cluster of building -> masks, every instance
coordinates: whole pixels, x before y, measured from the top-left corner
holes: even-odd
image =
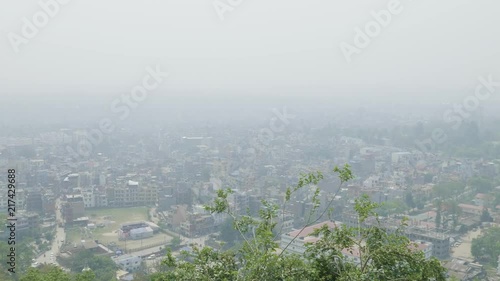
[[[280,242],[280,249],[288,254],[296,254],[301,255],[305,253],[309,244],[313,244],[320,240],[321,236],[314,233],[315,231],[325,226],[332,230],[341,226],[343,222],[333,221],[326,221],[323,222],[282,234]],[[422,240],[413,240],[410,247],[416,251],[422,251],[427,260],[436,254],[433,251],[433,243]],[[359,249],[355,248],[338,249],[346,259],[358,264],[361,262],[361,258]]]

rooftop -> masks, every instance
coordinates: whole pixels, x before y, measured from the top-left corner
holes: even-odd
[[[327,221],[320,223],[304,228],[301,232],[301,229],[295,230],[286,234],[293,237],[297,236],[299,238],[304,238],[310,236],[314,231],[315,230],[320,228],[324,225],[328,225],[328,227],[332,229],[337,227],[338,225],[339,224],[331,221]]]
[[[140,256],[129,254],[124,254],[126,255],[121,255],[116,257],[112,257],[112,259],[116,262],[124,261],[129,259],[140,258]]]

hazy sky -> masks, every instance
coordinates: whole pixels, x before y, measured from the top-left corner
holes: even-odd
[[[219,18],[211,0],[194,1],[180,0],[105,0],[71,0],[26,44],[19,45],[20,53],[15,53],[8,38],[10,31],[22,36],[23,17],[30,19],[41,9],[37,1],[15,1],[1,0],[0,16],[0,94],[100,94],[118,95],[129,90],[140,82],[147,66],[158,64],[171,75],[158,91],[163,95],[194,93],[201,95],[220,93],[235,95],[300,95],[319,94],[343,98],[348,95],[369,100],[385,96],[395,100],[431,98],[456,94],[462,97],[475,88],[478,76],[491,74],[500,81],[500,2],[496,0],[461,0],[419,1],[401,0],[402,11],[392,19],[360,54],[353,55],[351,64],[347,62],[339,47],[342,41],[352,45],[356,27],[362,28],[373,19],[370,12],[387,9],[388,0],[339,1],[327,0],[301,0],[243,1],[231,11],[225,13],[223,21]]]

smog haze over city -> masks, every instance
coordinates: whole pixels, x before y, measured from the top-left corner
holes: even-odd
[[[283,0],[263,2],[237,0],[174,1],[87,0],[40,0],[36,1],[5,1],[0,13],[0,157],[1,174],[0,219],[7,222],[0,232],[2,258],[0,280],[18,280],[58,268],[71,280],[170,280],[175,272],[176,280],[206,280],[179,272],[194,260],[180,258],[182,250],[197,256],[197,247],[248,259],[234,265],[235,274],[223,280],[279,280],[247,266],[258,264],[248,252],[266,245],[256,256],[277,258],[275,263],[296,264],[287,259],[297,254],[306,274],[301,280],[319,280],[311,271],[319,258],[305,253],[319,251],[329,235],[312,233],[319,228],[340,229],[340,224],[353,229],[350,245],[336,245],[339,256],[354,267],[338,271],[338,278],[383,271],[375,257],[363,260],[373,227],[386,232],[408,220],[400,234],[408,245],[394,248],[410,249],[422,270],[418,278],[403,271],[371,280],[500,280],[499,254],[500,236],[500,111],[500,2],[492,0],[476,1],[455,0],[431,1],[394,0],[328,1]],[[359,201],[373,202],[373,220],[361,220]],[[160,263],[172,253],[177,265]]]

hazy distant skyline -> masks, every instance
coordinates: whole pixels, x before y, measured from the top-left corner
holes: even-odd
[[[214,1],[127,1],[121,0],[101,1],[89,0],[83,1],[73,0],[64,6],[28,44],[21,45],[19,54],[14,53],[8,38],[9,31],[21,34],[22,17],[31,18],[40,8],[37,1],[9,1],[0,12],[0,95],[93,94],[116,96],[128,91],[142,78],[145,67],[158,64],[171,75],[158,91],[163,96],[190,94],[207,97],[211,95],[286,96],[320,95],[343,99],[348,95],[354,100],[376,99],[402,101],[439,98],[453,102],[474,89],[478,76],[491,74],[500,81],[500,38],[498,34],[500,2],[492,0],[488,1],[447,0],[441,1],[400,1],[404,9],[349,65],[338,47],[342,41],[352,43],[355,27],[362,27],[373,18],[369,12],[384,9],[389,1],[309,1],[285,0],[266,2],[244,1],[221,21],[212,5]]]

